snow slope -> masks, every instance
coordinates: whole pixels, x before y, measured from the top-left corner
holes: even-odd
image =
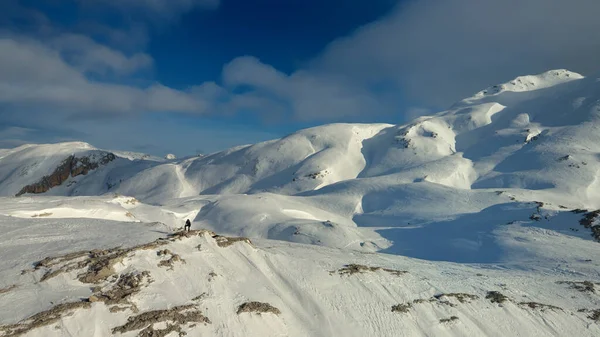
[[[0,180],[1,196],[14,196],[25,186],[39,182],[45,177],[52,175],[59,166],[70,156],[78,158],[88,158],[92,161],[110,152],[97,149],[87,143],[79,142],[37,145],[25,145],[12,149],[0,150]],[[107,192],[116,184],[158,163],[149,156],[150,160],[135,159],[131,152],[124,157],[116,155],[116,159],[91,171],[91,174],[71,177],[61,185],[51,189],[46,193],[50,195],[96,195]]]
[[[5,334],[34,326],[22,336],[143,336],[141,330],[151,326],[156,330],[166,329],[167,323],[176,325],[190,336],[529,336],[596,336],[600,328],[591,318],[594,310],[600,307],[600,297],[594,292],[578,291],[567,281],[600,283],[599,262],[581,260],[578,251],[561,250],[559,263],[539,261],[525,269],[513,265],[461,264],[423,261],[394,255],[368,254],[307,245],[292,244],[281,241],[256,240],[251,244],[241,241],[222,248],[212,234],[200,232],[167,241],[165,245],[131,251],[114,264],[114,275],[93,285],[77,279],[88,268],[74,268],[42,281],[44,275],[60,269],[68,260],[34,269],[31,264],[48,256],[58,256],[73,252],[122,246],[128,247],[152,241],[169,233],[161,224],[61,219],[0,217],[0,225],[3,229],[0,244],[2,253],[0,287],[7,290],[0,295],[0,325],[23,321],[21,326],[5,326]],[[182,305],[193,305],[182,312],[198,311],[209,319],[210,323],[162,318],[141,322],[129,332],[122,333],[112,330],[158,310],[175,310]],[[119,285],[118,279],[147,272],[152,282],[143,281],[124,300],[104,301],[103,296]],[[64,303],[80,303],[81,307],[63,311],[42,324],[29,324],[25,319],[38,312],[43,316]],[[267,303],[279,310],[279,314],[236,313],[240,305],[251,301]],[[344,266],[349,264],[390,269],[344,273]],[[507,301],[499,304],[486,297],[491,290],[508,297]],[[552,239],[554,244],[570,244],[568,237],[559,236]],[[158,265],[175,255],[179,257],[171,267]],[[411,304],[404,312],[391,310],[394,305]],[[53,200],[38,200],[42,207]],[[75,205],[86,200],[68,200]],[[448,322],[442,320],[458,317]],[[167,248],[167,255],[160,255]]]
[[[62,196],[118,194],[134,197],[147,204],[168,205],[178,198],[195,198],[199,203],[189,202],[190,211],[197,215],[195,220],[218,232],[368,251],[406,252],[404,239],[408,234],[420,236],[435,233],[440,226],[452,226],[470,217],[495,226],[501,224],[493,211],[513,202],[543,202],[557,209],[600,208],[599,181],[599,142],[600,82],[594,77],[586,78],[565,70],[554,70],[538,75],[520,77],[510,82],[489,88],[457,103],[449,110],[420,118],[407,125],[367,124],[334,124],[303,130],[281,139],[232,149],[202,157],[194,157],[164,162],[119,158],[83,176],[74,177],[44,194]],[[84,143],[66,143],[53,145],[26,146],[4,152],[0,162],[0,190],[3,195],[14,195],[22,186],[37,181],[50,172],[67,154],[99,151]],[[510,211],[506,221],[528,220],[520,211]],[[469,247],[482,246],[483,239],[471,238]],[[494,230],[484,232],[495,240]],[[415,257],[424,257],[411,248]],[[468,249],[460,254],[473,255]]]
[[[554,70],[539,75],[525,76],[481,91],[432,116],[423,116],[405,125],[373,124],[333,124],[302,130],[281,139],[236,148],[202,157],[165,160],[118,152],[116,159],[85,174],[72,177],[41,195],[14,196],[21,188],[50,174],[69,156],[92,156],[105,152],[83,143],[32,145],[0,151],[0,199],[1,255],[7,257],[0,264],[0,298],[1,308],[19,308],[0,311],[0,322],[13,323],[61,302],[76,302],[91,296],[90,285],[76,279],[81,268],[41,282],[44,273],[55,269],[19,273],[44,258],[85,249],[134,246],[174,233],[189,218],[195,229],[202,228],[224,235],[249,237],[256,245],[240,243],[221,248],[209,234],[169,242],[166,247],[183,259],[170,270],[155,265],[166,258],[156,247],[132,251],[115,266],[115,274],[148,271],[154,281],[128,299],[142,312],[193,303],[192,298],[206,292],[200,306],[212,323],[180,326],[191,335],[240,336],[263,335],[316,336],[353,335],[393,336],[593,336],[599,333],[593,310],[600,308],[597,290],[576,291],[577,285],[557,281],[600,282],[597,263],[600,235],[596,213],[587,213],[600,207],[600,78],[583,76],[564,70]],[[90,308],[78,308],[73,315],[31,330],[29,336],[63,335],[104,336],[137,314],[133,309],[110,313],[111,304],[94,302]],[[234,313],[243,301],[267,301],[279,309],[281,314],[246,315]],[[346,276],[330,272],[352,263],[409,271],[400,276],[380,269]],[[512,300],[499,306],[485,298],[488,291],[500,291]],[[455,292],[479,296],[463,303],[452,298],[431,296]],[[411,303],[406,313],[392,312],[392,305]],[[533,302],[557,306],[562,309],[518,303]],[[108,279],[102,283],[108,289],[118,284]],[[107,324],[87,324],[93,317]],[[458,320],[439,322],[456,315]]]

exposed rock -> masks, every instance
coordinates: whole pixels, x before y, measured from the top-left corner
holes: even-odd
[[[497,291],[489,291],[486,296],[486,299],[490,300],[492,303],[496,303],[500,304],[508,300],[508,297]]]
[[[43,217],[48,217],[54,214],[50,212],[44,212],[46,213],[36,214],[35,214],[31,216],[32,218]]]
[[[205,234],[207,234],[214,238],[214,237],[218,236],[214,232],[207,230],[196,230],[184,231],[182,230],[175,233],[169,235],[168,237],[173,240],[181,240],[184,238],[190,238],[196,236],[202,236]]]
[[[81,273],[78,277],[81,282],[96,284],[102,282],[114,274],[113,266],[117,263],[121,262],[128,254],[140,250],[147,250],[157,248],[170,242],[208,234],[215,239],[220,247],[226,247],[236,242],[244,242],[251,243],[249,239],[245,238],[231,238],[216,235],[214,232],[206,230],[196,230],[192,231],[183,231],[172,234],[165,238],[161,238],[152,242],[128,248],[115,248],[102,250],[82,251],[71,253],[56,257],[47,257],[40,261],[34,264],[34,270],[45,268],[47,270],[39,282],[45,281],[62,273],[87,268],[85,272]],[[161,250],[156,254],[160,256],[168,254],[172,257],[165,261],[161,261],[159,265],[162,266],[172,267],[173,263],[178,262],[186,263],[176,254],[174,254],[168,250]]]
[[[12,284],[14,285],[7,286],[9,287],[0,288],[0,294],[7,293],[13,290],[19,286]]]
[[[18,323],[8,325],[0,326],[0,330],[4,331],[4,337],[11,337],[20,336],[36,328],[52,324],[58,321],[67,314],[79,308],[90,308],[91,304],[88,302],[71,302],[57,305],[48,310],[36,314]]]
[[[86,283],[98,284],[114,274],[113,266],[117,263],[121,262],[128,254],[135,251],[153,249],[170,242],[161,238],[150,243],[140,245],[125,249],[119,247],[105,250],[80,251],[56,257],[47,257],[40,261],[34,264],[34,271],[43,268],[48,269],[40,280],[42,282],[64,273],[76,270],[88,268],[78,276],[79,281]]]
[[[115,305],[115,306],[110,307],[109,310],[112,313],[122,312],[130,309],[132,307],[126,307],[128,306],[123,307]]]
[[[83,262],[88,265],[88,270],[79,276],[79,280],[83,283],[98,283],[105,280],[114,273],[113,265],[122,261],[127,253],[123,250],[118,249],[112,253],[110,250],[100,250],[91,252],[89,257],[90,258]]]
[[[204,298],[208,296],[209,295],[205,292],[203,292],[203,293],[193,298],[192,301],[200,301],[204,299]]]
[[[248,244],[252,245],[252,243],[249,238],[241,237],[227,237],[218,235],[214,235],[213,237],[217,243],[218,247],[227,247],[237,242],[244,242]]]
[[[404,304],[400,304],[392,306],[391,311],[393,312],[408,313],[410,309],[412,306],[412,304],[408,303]]]
[[[84,157],[76,157],[72,155],[68,157],[56,168],[52,174],[43,177],[37,182],[23,187],[15,196],[20,196],[26,193],[38,194],[46,192],[52,188],[60,185],[70,177],[75,177],[81,175],[87,175],[91,171],[96,169],[101,165],[105,165],[117,158],[114,154],[107,152],[100,152],[100,157],[96,160],[96,158]]]
[[[263,313],[272,313],[276,315],[282,314],[279,309],[267,303],[257,302],[249,302],[241,304],[238,308],[237,313],[238,315],[245,312],[252,312],[260,314]]]
[[[442,297],[451,297],[455,298],[461,303],[468,303],[474,300],[476,300],[480,298],[476,295],[469,294],[465,293],[449,293],[447,294],[442,294],[434,296],[435,298],[439,299]]]
[[[389,269],[380,267],[371,267],[363,265],[355,264],[348,264],[342,268],[337,271],[340,275],[352,275],[357,273],[374,272],[380,270],[393,274],[393,275],[400,276],[408,272],[404,271]]]
[[[560,310],[562,311],[563,309],[559,307],[551,305],[543,304],[535,302],[520,302],[519,305],[528,307],[532,309],[540,309],[541,311],[550,310]]]
[[[163,337],[173,332],[178,332],[181,337],[184,333],[181,328],[182,325],[190,323],[211,323],[209,319],[194,305],[185,305],[183,306],[178,306],[168,310],[156,310],[143,313],[133,317],[129,317],[127,323],[121,326],[112,329],[113,334],[118,333],[124,333],[141,329],[137,336],[144,337]],[[168,322],[165,329],[154,329],[153,325],[162,322]]]
[[[173,270],[175,261],[176,262],[180,262],[185,265],[186,261],[179,256],[180,255],[174,253],[167,249],[163,250],[159,250],[157,253],[158,256],[166,256],[170,255],[171,256],[169,259],[165,260],[161,260],[158,264],[159,267],[168,267],[169,270]]]
[[[440,319],[439,323],[448,323],[453,322],[458,320],[460,319],[456,316],[452,316],[449,318]]]
[[[595,293],[595,285],[593,282],[589,281],[560,281],[556,283],[559,284],[565,284],[569,285],[571,289],[574,289],[581,292],[586,292]]]
[[[99,301],[103,302],[107,305],[127,304],[133,311],[137,311],[137,308],[129,301],[130,297],[139,292],[142,288],[144,286],[151,282],[150,274],[147,270],[142,272],[134,272],[120,275],[117,281],[106,290],[97,292],[93,296],[97,298]]]
[[[600,225],[596,223],[596,219],[600,216],[600,210],[596,210],[591,212],[585,213],[583,218],[579,221],[580,224],[586,228],[591,230],[592,231],[592,235],[596,241],[600,242]],[[576,210],[572,212],[579,211],[580,210]]]
[[[442,300],[442,297],[444,297],[443,293],[442,295],[432,297],[428,299],[415,299],[413,302],[414,304],[431,303],[448,306],[451,307],[455,307],[456,305],[447,300]]]

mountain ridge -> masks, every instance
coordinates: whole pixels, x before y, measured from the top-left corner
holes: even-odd
[[[27,145],[0,153],[0,336],[174,336],[336,336],[598,336],[600,312],[600,262],[595,258],[600,250],[600,81],[559,70],[517,79],[476,94],[435,115],[420,117],[406,124],[332,124],[299,131],[280,139],[234,148],[204,156],[165,160],[132,153],[100,150],[81,142],[49,145]],[[42,193],[14,196],[24,187],[50,175],[67,160],[57,185]],[[192,223],[192,232],[184,232],[182,227],[188,218]]]
[[[192,157],[161,162],[137,157],[132,160],[119,158],[83,176],[70,178],[44,194],[62,196],[122,194],[152,205],[167,205],[179,199],[204,200],[194,221],[210,223],[209,228],[229,234],[375,251],[389,249],[406,224],[428,226],[450,219],[459,219],[508,202],[543,203],[557,210],[559,205],[571,209],[583,208],[592,210],[600,208],[600,193],[596,187],[600,170],[600,139],[594,131],[600,127],[600,105],[592,103],[600,99],[597,81],[566,70],[552,70],[539,75],[519,77],[512,81],[495,86],[499,90],[491,94],[478,93],[458,106],[431,116],[423,116],[405,125],[379,124],[332,124],[301,130],[280,139],[230,149],[201,157]],[[66,154],[69,145],[90,152],[88,144],[57,145]],[[0,180],[1,193],[11,195],[16,192]],[[434,200],[452,207],[434,205],[426,199]],[[334,227],[322,226],[327,221],[333,221]],[[380,233],[398,232],[390,237]]]

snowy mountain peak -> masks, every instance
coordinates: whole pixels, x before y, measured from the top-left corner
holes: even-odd
[[[70,151],[93,150],[97,148],[86,142],[75,141],[70,142],[65,142],[45,144],[24,144],[19,146],[12,149],[3,149],[7,153],[13,153],[20,152],[28,150],[29,151],[39,152],[46,151],[50,153],[55,153],[59,152],[63,153],[67,153]]]
[[[465,99],[468,100],[479,99],[485,97],[494,96],[506,92],[522,92],[533,91],[554,86],[563,83],[584,78],[583,76],[577,73],[569,71],[565,69],[555,69],[540,74],[534,75],[519,76],[512,80],[505,83],[495,85],[476,93],[473,97]]]
[[[165,336],[177,334],[220,336],[397,336],[399,332],[412,336],[600,336],[599,274],[600,204],[600,82],[562,69],[533,76],[524,76],[481,93],[448,110],[401,125],[379,124],[331,124],[298,131],[284,138],[231,149],[206,156],[152,160],[140,154],[97,150],[85,143],[33,145],[0,151],[0,198],[0,330],[0,336]],[[189,218],[192,231],[181,231]]]

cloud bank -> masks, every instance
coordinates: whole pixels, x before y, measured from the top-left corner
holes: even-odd
[[[82,35],[64,34],[43,41],[19,36],[8,36],[0,40],[2,63],[0,67],[0,102],[34,109],[40,106],[92,118],[107,114],[158,112],[233,114],[240,111],[251,111],[271,117],[276,115],[301,121],[329,121],[365,115],[384,117],[411,109],[410,114],[414,114],[415,108],[407,105],[441,108],[492,84],[510,79],[518,75],[541,72],[553,68],[566,68],[587,74],[599,67],[596,56],[600,53],[600,41],[597,37],[600,26],[596,13],[600,13],[600,2],[593,0],[506,0],[416,0],[401,3],[387,16],[329,44],[325,50],[304,67],[291,74],[286,74],[251,56],[242,56],[224,65],[221,79],[179,90],[155,83],[142,87],[113,79],[143,71],[152,67],[152,57],[141,51],[127,54]],[[213,7],[219,4],[214,0],[127,0],[112,4],[124,8],[144,8],[148,11],[182,13],[196,7]],[[113,81],[102,81],[109,74]],[[96,4],[97,0],[80,0]]]
[[[312,68],[316,72],[331,72],[345,76],[352,82],[371,84],[384,80],[392,82],[416,101],[438,105],[447,105],[487,86],[508,80],[520,75],[537,73],[556,68],[565,68],[586,74],[600,69],[596,56],[600,51],[600,41],[597,37],[600,25],[597,15],[600,11],[600,2],[593,0],[415,0],[399,5],[394,12],[378,21],[361,28],[351,35],[335,41],[328,46],[321,56],[314,60]]]
[[[507,81],[519,75],[537,73],[556,68],[565,68],[587,75],[599,69],[600,40],[596,37],[600,29],[600,0],[418,0],[402,1],[387,15],[331,42],[321,53],[295,71],[286,73],[250,55],[243,55],[223,65],[221,76],[209,82],[193,84],[185,88],[172,88],[153,80],[151,74],[154,67],[153,57],[144,51],[147,25],[139,20],[170,22],[195,9],[217,9],[219,0],[126,0],[122,1],[74,0],[87,8],[113,11],[136,20],[121,30],[101,23],[81,23],[82,31],[58,28],[41,13],[18,6],[8,6],[0,21],[8,29],[0,30],[0,124],[26,128],[33,123],[42,124],[97,120],[157,113],[202,116],[209,115],[226,116],[249,114],[270,122],[291,122],[370,121],[403,122],[418,115],[443,108],[490,85]],[[11,27],[6,15],[38,25],[38,29],[25,31],[17,26]],[[24,129],[15,128],[4,131],[7,138],[15,139]]]

